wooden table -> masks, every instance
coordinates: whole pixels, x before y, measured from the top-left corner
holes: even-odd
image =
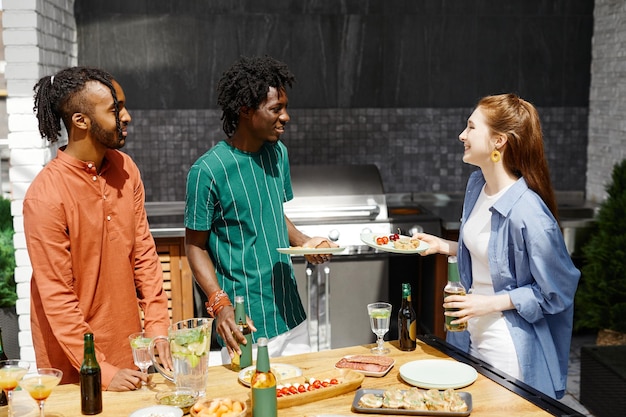
[[[480,374],[472,385],[459,390],[471,393],[473,402],[473,409],[471,416],[486,416],[500,417],[522,416],[527,417],[552,415],[537,406]],[[380,389],[389,388],[408,388],[399,375],[399,369],[402,364],[418,359],[439,358],[453,360],[449,356],[419,340],[417,348],[414,352],[402,352],[397,347],[397,342],[385,342],[392,349],[389,355],[396,360],[395,367],[383,378],[366,377],[360,388]],[[127,416],[134,410],[156,404],[155,393],[172,386],[157,374],[152,377],[156,385],[152,390],[119,393],[113,392],[103,392],[103,413],[98,416]],[[272,361],[299,366],[305,375],[313,376],[317,373],[332,370],[336,362],[345,355],[358,354],[370,354],[369,349],[374,345],[363,345],[287,357],[276,358]],[[311,417],[320,414],[362,415],[363,416],[380,414],[362,414],[352,413],[351,406],[354,396],[354,391],[346,394],[316,402],[279,410],[278,415],[282,417]],[[249,389],[238,382],[237,374],[225,366],[210,367],[210,378],[207,393],[207,397],[227,396],[244,400],[249,403]],[[78,384],[68,384],[56,387],[46,403],[46,415],[72,417],[81,415],[79,389]],[[34,401],[23,391],[15,392],[14,400],[17,416],[37,416],[38,411]],[[6,407],[2,407],[1,415],[6,415]]]

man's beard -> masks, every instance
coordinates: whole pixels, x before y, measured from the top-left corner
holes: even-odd
[[[122,148],[125,144],[125,139],[117,128],[113,131],[108,131],[102,128],[102,127],[97,121],[93,120],[90,130],[90,134],[99,142],[109,149],[118,149]]]

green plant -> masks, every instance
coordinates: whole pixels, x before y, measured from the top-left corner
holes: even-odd
[[[582,248],[583,258],[582,275],[575,301],[576,314],[575,327],[579,331],[585,329],[598,330],[606,329],[626,333],[626,159],[614,166],[611,183],[607,187],[607,198],[601,205],[597,216],[596,229],[588,242]]]
[[[14,279],[15,261],[15,252],[13,240],[14,231],[10,207],[10,200],[0,197],[0,307],[11,307],[15,305],[17,299],[16,288],[16,284]]]

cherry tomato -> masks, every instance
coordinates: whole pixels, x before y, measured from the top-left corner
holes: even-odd
[[[399,239],[399,235],[396,233],[395,233],[391,235],[390,234],[389,239],[391,241],[395,241]]]
[[[306,392],[306,388],[305,385],[299,385],[297,389],[299,390],[297,391],[301,393]]]
[[[332,378],[330,381],[331,386],[332,385],[336,385],[339,384],[338,380],[336,378]]]
[[[324,381],[321,383],[323,387],[328,387],[330,384],[330,382],[326,381]]]
[[[307,389],[307,391],[312,391],[316,389],[313,384],[310,384]]]
[[[383,237],[377,237],[376,240],[376,244],[380,245],[384,245],[384,242]]]
[[[279,398],[283,397],[283,395],[281,391],[279,390],[277,390],[277,398]]]
[[[298,393],[298,389],[294,386],[290,386],[289,388],[289,392],[292,394],[296,394]]]
[[[317,380],[316,379],[313,383],[313,386],[317,389],[321,388],[322,386],[321,381]]]
[[[286,396],[291,394],[289,390],[289,388],[285,387],[280,390],[280,391],[283,396]]]

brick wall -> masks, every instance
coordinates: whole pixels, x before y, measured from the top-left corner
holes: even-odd
[[[16,307],[19,318],[19,334],[20,356],[23,360],[35,361],[30,330],[30,279],[32,271],[25,243],[23,230],[22,203],[25,192],[32,180],[41,169],[56,153],[56,147],[52,148],[40,138],[35,117],[33,113],[33,87],[40,77],[57,71],[62,68],[76,64],[76,28],[73,13],[74,0],[3,0],[3,36],[6,60],[7,106],[9,131],[10,163],[9,178],[11,183],[12,211],[16,233],[14,239],[16,251],[16,265],[15,276],[19,298]]]
[[[605,198],[605,187],[610,180],[612,169],[615,164],[626,158],[626,55],[625,51],[626,39],[626,0],[596,0],[594,12],[594,33],[592,43],[592,58],[589,112],[589,143],[587,151],[587,177],[586,190],[588,199],[599,202]]]

